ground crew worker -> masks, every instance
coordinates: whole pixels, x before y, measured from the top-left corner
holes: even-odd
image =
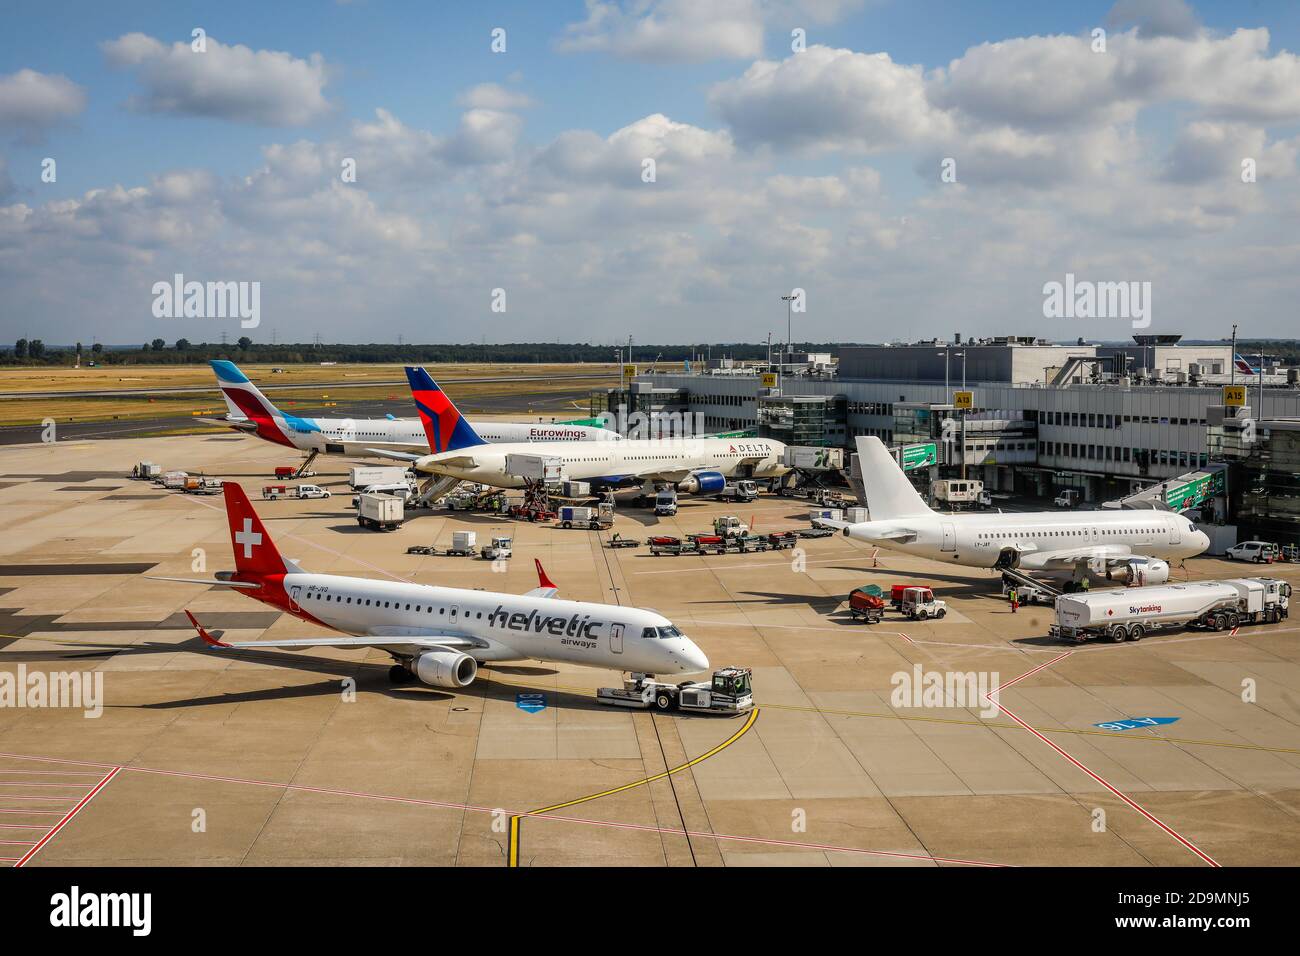
[[[1090,586],[1089,579],[1085,577],[1081,583],[1081,589],[1085,592],[1089,590]]]
[[[1017,591],[1016,587],[1012,586],[1009,591],[1010,608],[1012,613],[1016,613],[1018,608]]]

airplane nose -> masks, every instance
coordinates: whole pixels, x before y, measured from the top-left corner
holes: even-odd
[[[707,671],[710,665],[707,657],[701,649],[691,640],[684,638],[683,645],[676,654],[681,663],[681,672],[690,673]]]

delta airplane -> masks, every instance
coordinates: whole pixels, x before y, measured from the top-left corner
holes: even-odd
[[[1030,571],[1081,582],[1086,574],[1112,579],[1117,571],[1133,583],[1158,584],[1168,581],[1169,563],[1202,554],[1209,546],[1208,536],[1179,513],[1143,510],[976,514],[951,514],[932,511],[908,480],[885,445],[875,436],[857,437],[858,457],[870,520],[862,523],[820,522],[842,528],[844,535],[897,551],[969,567]]]
[[[783,462],[785,444],[767,439],[674,438],[576,444],[570,442],[488,443],[458,411],[451,400],[422,367],[406,367],[413,396],[432,454],[423,456],[389,455],[409,462],[417,471],[504,488],[521,488],[528,483],[521,477],[507,472],[507,457],[515,455],[560,459],[564,478],[585,481],[601,486],[674,484],[682,492],[712,493],[722,490],[728,478],[777,478],[790,471]]]
[[[423,427],[417,419],[379,418],[358,419],[342,418],[302,418],[278,409],[233,362],[213,359],[210,363],[230,411],[227,418],[216,422],[273,442],[316,454],[323,453],[383,458],[377,452],[391,451],[426,454],[429,448]],[[609,429],[566,423],[479,422],[476,428],[485,441],[511,443],[554,442],[558,443],[618,441],[622,436]]]
[[[328,647],[381,649],[395,660],[389,675],[394,683],[422,682],[436,687],[461,688],[473,682],[482,663],[531,659],[650,674],[674,674],[707,671],[710,665],[703,651],[662,615],[643,609],[561,599],[538,561],[539,586],[521,595],[307,572],[295,562],[283,558],[239,484],[227,481],[223,488],[236,571],[217,573],[216,580],[157,577],[161,580],[228,587],[337,634],[301,639],[228,643],[207,631],[187,608],[186,613],[203,641],[221,650]]]

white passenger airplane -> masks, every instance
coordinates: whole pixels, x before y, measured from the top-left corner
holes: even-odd
[[[320,453],[375,457],[376,450],[427,454],[429,447],[423,425],[415,418],[304,418],[279,410],[233,362],[212,359],[211,364],[228,407],[228,418],[216,422],[273,442],[316,454]],[[515,443],[556,442],[560,443],[618,441],[623,437],[613,430],[574,423],[492,422],[478,422],[477,431],[486,441]]]
[[[576,444],[571,442],[487,443],[458,411],[450,399],[422,367],[406,367],[412,393],[432,454],[421,456],[394,454],[386,456],[410,462],[417,471],[480,483],[499,488],[519,488],[527,485],[522,477],[507,472],[507,457],[515,454],[560,460],[564,478],[586,481],[598,486],[673,484],[682,492],[712,493],[722,490],[728,478],[774,478],[789,472],[783,461],[785,444],[770,439],[674,438]]]
[[[926,505],[883,443],[875,436],[857,437],[858,457],[870,520],[860,523],[820,522],[840,527],[847,536],[894,550],[970,567],[1001,569],[1011,568],[1079,581],[1088,573],[1111,581],[1118,572],[1134,583],[1157,584],[1168,581],[1170,561],[1196,556],[1209,548],[1209,537],[1179,513],[1152,511],[1112,511],[952,514],[935,512]]]
[[[207,631],[187,609],[186,614],[206,644],[222,649],[379,648],[395,660],[389,676],[396,684],[419,680],[432,686],[458,688],[471,684],[481,663],[532,659],[651,674],[707,672],[710,663],[700,648],[660,614],[637,608],[557,599],[558,590],[536,561],[540,586],[521,595],[307,572],[281,555],[239,484],[227,481],[223,487],[236,571],[218,573],[216,580],[163,577],[153,579],[235,588],[250,597],[345,636],[227,643]]]

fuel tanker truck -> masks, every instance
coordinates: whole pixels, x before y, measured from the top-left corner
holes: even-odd
[[[1074,593],[1060,596],[1056,601],[1056,619],[1049,629],[1050,636],[1077,641],[1103,636],[1114,642],[1135,641],[1156,630],[1187,627],[1220,631],[1244,624],[1275,623],[1287,617],[1291,587],[1286,581],[1270,578],[1243,578]]]

